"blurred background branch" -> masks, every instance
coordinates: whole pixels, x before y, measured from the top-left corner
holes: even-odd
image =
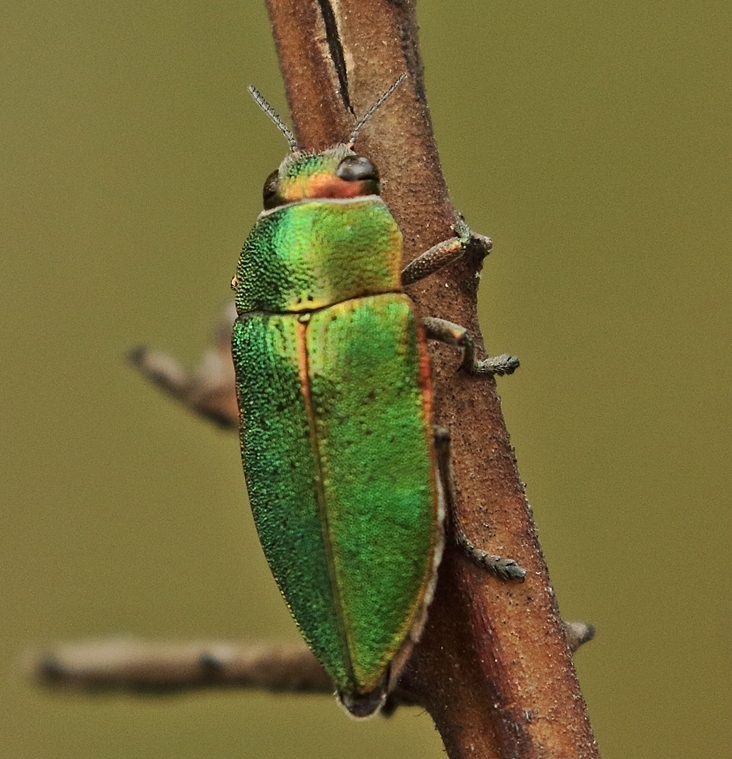
[[[173,642],[156,642],[127,637],[59,644],[48,650],[27,652],[23,668],[38,684],[48,687],[87,691],[169,692],[213,688],[236,688],[332,695],[334,690],[330,680],[305,643],[257,644],[231,641]],[[566,624],[567,643],[573,652],[594,636],[594,628],[586,623],[574,622]],[[415,701],[408,691],[399,688],[390,696],[392,705],[413,705]]]

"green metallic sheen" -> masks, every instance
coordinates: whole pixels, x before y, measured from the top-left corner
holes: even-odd
[[[325,507],[323,514],[329,536],[338,604],[346,636],[357,691],[367,691],[377,687],[383,673],[415,621],[430,579],[436,538],[435,527],[434,466],[431,447],[431,425],[425,401],[422,367],[424,357],[417,342],[415,318],[407,296],[393,294],[348,301],[314,314],[306,333],[310,384]]]
[[[238,318],[233,331],[233,351],[240,408],[242,457],[255,523],[270,567],[303,635],[347,704],[362,697],[368,705],[352,712],[361,716],[377,709],[393,677],[419,632],[432,591],[442,538],[432,438],[429,365],[424,338],[409,299],[400,289],[401,235],[387,207],[376,194],[351,198],[308,198],[263,212],[244,245],[235,281]],[[314,176],[332,156],[308,156],[302,172]],[[283,162],[279,175],[299,179],[291,158]]]
[[[398,290],[401,250],[401,235],[386,205],[376,195],[366,198],[339,200],[314,200],[286,205],[260,215],[256,226],[244,245],[237,272],[238,285],[236,301],[239,314],[256,310],[272,312],[311,310],[350,298]]]
[[[346,681],[347,673],[339,628],[338,611],[333,601],[328,550],[324,540],[317,490],[314,485],[316,474],[307,409],[298,367],[298,319],[290,315],[251,314],[239,318],[233,328],[233,351],[237,375],[237,389],[242,417],[241,433],[242,455],[251,506],[262,546],[280,588],[308,643],[319,660],[329,662],[329,674],[338,682]]]

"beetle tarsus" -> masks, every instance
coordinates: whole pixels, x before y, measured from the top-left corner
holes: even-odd
[[[488,375],[498,375],[500,376],[512,374],[520,365],[519,358],[507,354],[501,354],[501,355],[474,362],[470,370],[473,374],[481,376]]]
[[[512,374],[520,365],[519,359],[508,354],[502,354],[498,356],[479,360],[475,359],[475,347],[473,337],[464,327],[446,320],[433,317],[424,317],[423,322],[427,339],[439,341],[463,349],[463,360],[460,366],[461,371],[478,376],[488,376]]]
[[[456,236],[460,241],[464,250],[463,253],[473,242],[474,253],[476,249],[481,255],[481,260],[485,258],[492,250],[493,243],[490,237],[474,232],[466,223],[461,213],[459,219],[456,223],[451,226]]]

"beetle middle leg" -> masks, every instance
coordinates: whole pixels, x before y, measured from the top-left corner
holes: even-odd
[[[451,531],[456,542],[473,562],[502,579],[523,581],[526,575],[526,570],[519,565],[515,560],[490,554],[479,548],[470,540],[462,529],[455,508],[450,455],[450,434],[445,428],[434,426],[434,441],[437,458],[438,475],[443,481],[447,511],[448,532]]]
[[[462,347],[464,352],[460,370],[479,376],[507,375],[513,373],[520,365],[519,359],[508,354],[503,354],[481,360],[475,359],[475,350],[473,336],[463,327],[443,319],[432,317],[425,317],[422,321],[427,339],[436,340],[458,347]]]

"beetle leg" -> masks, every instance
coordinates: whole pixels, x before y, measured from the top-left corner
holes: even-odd
[[[490,238],[472,232],[462,219],[452,226],[455,236],[435,245],[420,255],[406,266],[401,273],[401,282],[404,287],[430,275],[463,255],[471,242],[475,242],[482,250],[484,256],[488,254],[492,246]]]
[[[455,508],[450,455],[450,434],[445,428],[434,426],[434,440],[437,457],[438,472],[443,482],[447,505],[447,519],[456,544],[461,547],[467,556],[474,562],[481,567],[502,579],[523,581],[527,572],[513,559],[492,555],[479,548],[469,539],[461,528]]]
[[[464,354],[460,369],[474,375],[487,376],[512,374],[519,366],[518,358],[505,354],[481,360],[476,360],[473,336],[463,327],[443,319],[431,317],[426,317],[422,320],[427,339],[436,340],[454,346],[463,348]]]
[[[485,376],[511,374],[519,365],[519,360],[515,357],[505,354],[495,357],[476,361],[473,336],[464,328],[459,325],[440,319],[428,317],[423,320],[427,338],[464,348],[464,357],[460,368],[468,373]],[[419,256],[404,268],[401,275],[402,285],[409,285],[435,272],[463,255],[472,241],[478,242],[486,256],[493,244],[489,238],[472,232],[462,218],[453,226],[456,236],[437,244]]]
[[[462,531],[455,530],[455,539],[457,543],[471,560],[493,574],[504,580],[514,580],[523,581],[526,575],[526,570],[519,565],[515,560],[494,555],[491,555],[475,546],[466,536]]]

